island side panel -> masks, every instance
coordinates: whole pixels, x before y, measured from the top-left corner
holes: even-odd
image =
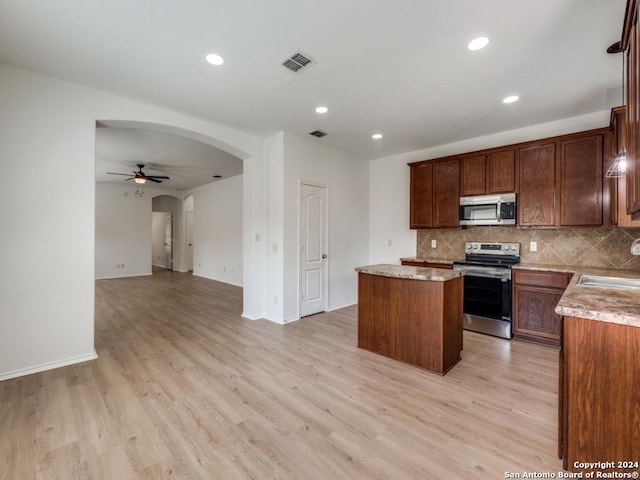
[[[445,372],[458,362],[463,348],[463,296],[464,282],[462,277],[461,277],[444,282],[443,297],[443,366]]]
[[[624,461],[640,461],[640,328],[636,327],[573,317],[564,317],[563,345],[564,355],[564,384],[566,389],[563,408],[566,435],[564,439],[565,447],[562,451],[565,468],[571,471],[578,471],[573,462]],[[626,470],[614,468],[619,471]]]
[[[396,337],[390,326],[388,317],[389,307],[389,277],[358,273],[358,347],[387,356],[391,356],[392,346],[396,341]]]
[[[390,286],[392,294],[390,300],[390,322],[398,330],[398,342],[393,357],[401,361],[438,373],[443,373],[442,348],[443,288],[444,282],[392,278]]]

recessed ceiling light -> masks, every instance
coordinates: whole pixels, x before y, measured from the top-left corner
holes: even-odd
[[[323,114],[328,112],[328,108],[325,106],[319,106],[315,109],[316,113]]]
[[[519,100],[519,96],[517,95],[510,95],[512,96],[508,96],[503,99],[503,103],[507,104],[512,103],[513,103]]]
[[[206,61],[211,64],[217,66],[224,64],[224,60],[220,55],[214,54],[208,54],[206,57]]]
[[[378,139],[382,139],[383,137],[383,135],[379,133],[377,133],[372,135],[372,138],[378,140]]]
[[[476,38],[469,42],[468,47],[468,49],[472,51],[476,51],[486,47],[488,45],[489,41],[490,40],[486,37],[482,36]]]

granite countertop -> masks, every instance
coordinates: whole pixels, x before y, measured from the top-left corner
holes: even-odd
[[[640,327],[640,290],[619,289],[577,285],[583,274],[628,278],[640,278],[640,272],[637,271],[581,268],[574,276],[555,309],[556,314],[577,317],[607,322]]]
[[[417,280],[436,281],[445,282],[460,277],[464,275],[464,271],[460,270],[443,269],[435,268],[396,265],[392,264],[378,264],[375,265],[356,267],[355,270],[360,273],[397,278]]]

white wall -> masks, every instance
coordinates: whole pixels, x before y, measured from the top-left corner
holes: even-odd
[[[364,159],[301,137],[286,133],[282,136],[284,140],[284,195],[283,199],[284,213],[283,245],[281,249],[283,254],[284,276],[282,320],[286,322],[299,318],[299,248],[298,244],[299,226],[299,181],[327,186],[329,198],[328,215],[328,275],[329,279],[328,306],[329,311],[357,303],[357,275],[353,268],[367,264],[368,255],[369,207],[369,163]],[[275,254],[272,249],[269,254]]]
[[[37,74],[0,63],[0,106],[0,158],[2,162],[0,181],[0,216],[3,226],[0,244],[2,271],[0,278],[0,380],[94,358],[94,303],[96,203],[95,164],[95,120],[120,120],[174,126],[193,133],[197,137],[242,157],[251,182],[260,177],[252,172],[262,168],[262,140],[243,132],[167,110]],[[260,223],[252,217],[254,210],[263,204],[264,198],[250,195],[245,203],[247,227],[243,235],[253,238]],[[259,316],[261,305],[252,302],[263,295],[260,282],[251,281],[245,297],[249,300],[244,307],[248,316]],[[245,253],[259,271],[263,263],[261,258],[253,259],[261,251],[251,244]]]
[[[189,192],[194,198],[193,243],[194,247],[194,263],[193,274],[199,276],[239,286],[243,285],[243,176],[239,175],[196,188]]]
[[[369,263],[399,263],[400,257],[415,256],[417,251],[416,238],[416,231],[409,229],[409,169],[407,163],[505,145],[608,126],[611,111],[605,111],[514,130],[417,151],[377,159],[370,162],[369,200],[370,204]]]
[[[124,185],[105,183],[97,183],[95,194],[96,207],[95,230],[95,274],[97,279],[131,276],[146,275],[151,275],[152,218],[151,213],[151,200],[148,195],[144,195],[140,198],[133,195],[135,188]]]

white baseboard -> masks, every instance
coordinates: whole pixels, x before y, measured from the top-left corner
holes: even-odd
[[[329,307],[327,311],[329,311],[329,312],[337,310],[355,305],[357,304],[357,300],[353,300],[353,301],[348,302],[337,306]]]
[[[97,359],[98,356],[95,350],[91,353],[77,356],[57,361],[50,362],[34,366],[2,373],[0,373],[0,381],[8,380],[10,379],[28,375],[75,364],[91,360]]]
[[[95,280],[104,280],[108,279],[125,278],[133,277],[148,276],[152,275],[152,271],[148,273],[144,273],[127,275],[107,276],[96,277]]]

